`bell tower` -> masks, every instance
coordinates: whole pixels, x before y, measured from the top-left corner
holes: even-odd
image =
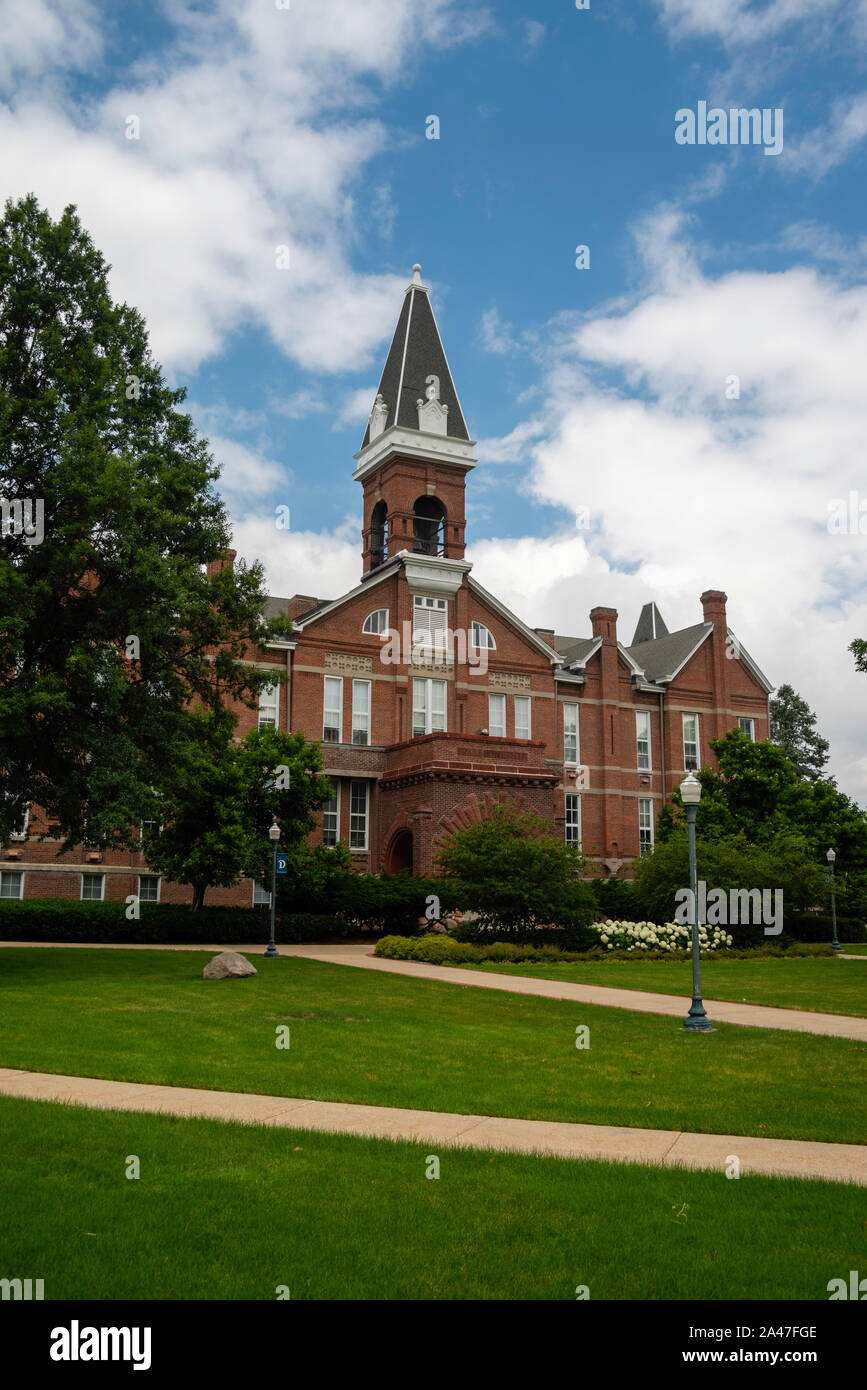
[[[402,551],[463,561],[465,549],[465,477],[475,463],[473,449],[431,305],[428,287],[421,282],[421,267],[417,264],[406,294],[353,475],[364,489],[363,570],[366,575]]]

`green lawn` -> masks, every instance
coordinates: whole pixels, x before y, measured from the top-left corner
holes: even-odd
[[[701,985],[705,998],[865,1017],[867,1013],[867,969],[859,962],[820,957],[787,959],[766,957],[753,960],[701,960]],[[647,961],[634,960],[515,965],[492,963],[460,967],[474,970],[677,995],[684,997],[688,1009],[691,992],[691,962]]]
[[[148,1115],[106,1112],[0,1097],[0,1265],[6,1277],[45,1278],[45,1299],[274,1299],[279,1285],[294,1299],[575,1299],[577,1285],[587,1285],[591,1299],[828,1299],[827,1282],[863,1265],[864,1190],[839,1184],[719,1174],[442,1149],[439,1180],[424,1176],[429,1146]],[[140,1158],[140,1179],[125,1178],[129,1155]]]
[[[287,957],[271,962],[255,957],[259,975],[242,981],[203,981],[201,952],[4,948],[0,955],[0,1066],[137,1081],[447,1111],[722,1133],[854,1142],[865,1141],[864,1077],[867,1045],[850,1040],[728,1025],[705,1037],[684,1033],[676,1019],[495,992]],[[575,1049],[575,1029],[580,1023],[590,1027],[590,1049]],[[276,1049],[276,1027],[291,1027],[291,1048]]]
[[[867,943],[842,943],[842,950],[844,954],[848,954],[867,955]]]

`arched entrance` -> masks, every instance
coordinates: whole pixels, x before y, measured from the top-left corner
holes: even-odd
[[[413,871],[413,833],[409,830],[402,830],[394,838],[389,850],[387,864],[387,872],[395,873],[405,870]]]

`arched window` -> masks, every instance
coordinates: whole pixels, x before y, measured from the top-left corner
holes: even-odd
[[[445,513],[441,502],[434,497],[424,496],[417,500],[414,507],[414,539],[413,548],[414,552],[430,555],[443,555],[445,548]]]
[[[483,624],[473,621],[471,630],[472,634],[471,641],[473,648],[479,648],[496,649],[496,644],[492,634]]]
[[[371,515],[370,543],[371,553],[371,568],[375,568],[384,563],[387,557],[388,541],[387,506],[385,501],[381,500],[375,506]]]
[[[389,614],[389,609],[383,608],[374,611],[367,616],[363,624],[362,633],[378,635],[388,630]]]

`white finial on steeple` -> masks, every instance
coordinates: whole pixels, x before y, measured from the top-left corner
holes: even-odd
[[[416,263],[413,268],[414,277],[413,282],[414,284],[419,285],[422,283],[421,278],[421,264]]]

